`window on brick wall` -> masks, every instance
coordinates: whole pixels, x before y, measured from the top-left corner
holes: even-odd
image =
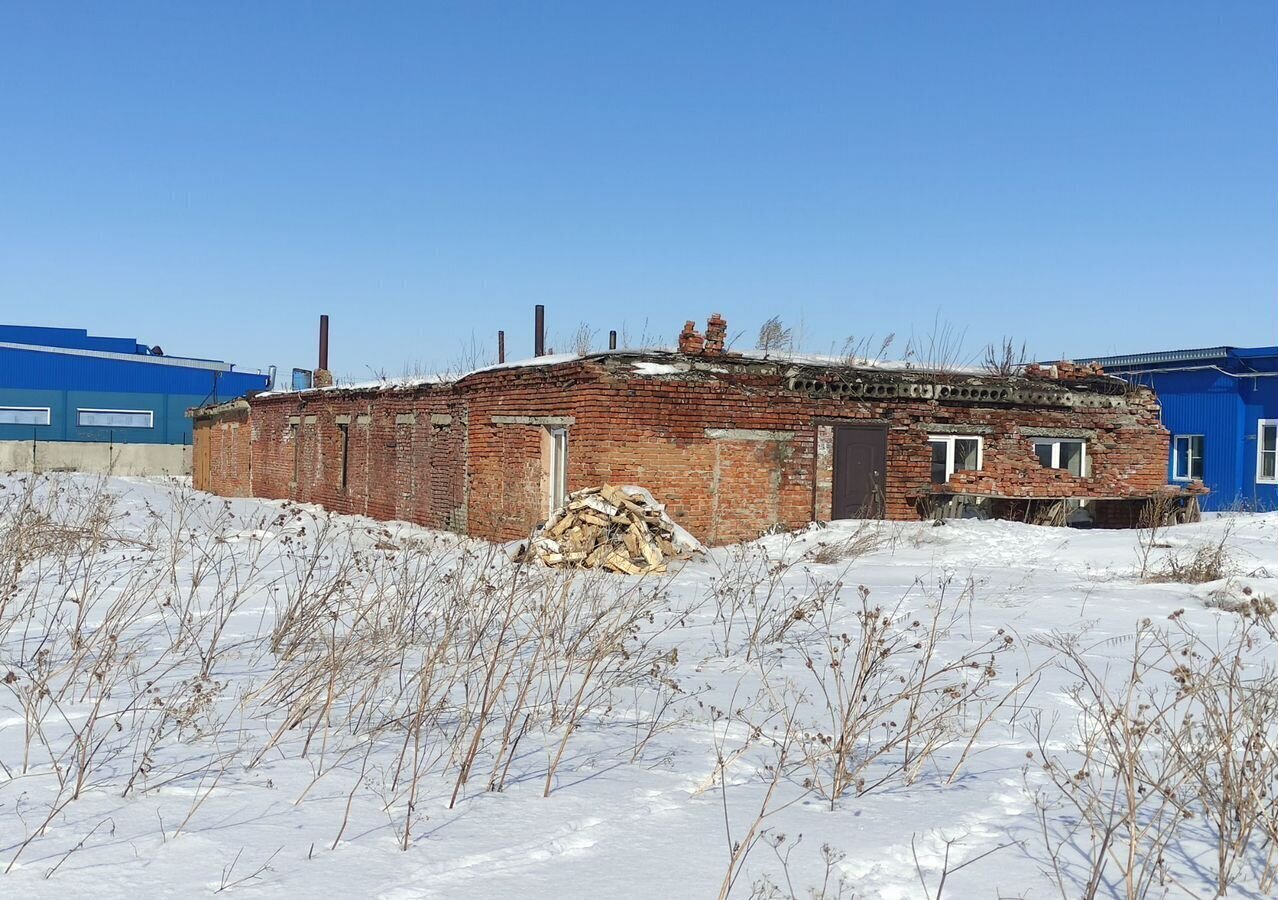
[[[340,476],[340,489],[346,492],[348,484],[348,478],[349,424],[342,423],[337,426],[339,430]]]
[[[983,446],[983,439],[977,436],[947,435],[931,435],[928,439],[932,454],[931,469],[931,481],[935,484],[945,484],[956,471],[980,470],[982,466]]]
[[[1043,467],[1067,470],[1071,475],[1082,476],[1087,472],[1086,441],[1074,439],[1036,439],[1033,443],[1034,451]]]
[[[1179,435],[1174,438],[1172,463],[1173,479],[1184,481],[1203,478],[1204,464],[1204,436],[1198,435]]]
[[[548,489],[549,511],[552,511],[565,503],[567,499],[568,443],[568,429],[561,427],[548,428],[549,446],[548,475]]]
[[[1258,421],[1257,442],[1257,482],[1264,483],[1278,483],[1278,419],[1263,419]]]

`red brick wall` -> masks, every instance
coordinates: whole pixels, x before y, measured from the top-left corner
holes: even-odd
[[[591,484],[584,448],[577,445],[579,410],[585,402],[586,380],[581,363],[551,368],[526,367],[495,370],[474,375],[457,386],[468,412],[467,480],[469,534],[507,541],[527,537],[532,528],[547,517],[549,499],[543,484],[543,437],[547,426],[576,418],[569,427],[568,484],[569,491]]]
[[[647,486],[685,528],[712,545],[752,538],[770,525],[799,526],[831,515],[833,424],[875,421],[888,423],[887,516],[915,519],[919,496],[931,492],[928,434],[936,424],[979,429],[984,439],[984,470],[956,475],[948,489],[1019,497],[1120,496],[1153,492],[1164,484],[1168,434],[1159,426],[1158,406],[1149,392],[1131,393],[1115,407],[1074,408],[931,399],[851,399],[789,388],[784,367],[717,360],[715,368],[653,376],[635,374],[626,358],[610,356],[544,367],[498,369],[472,375],[453,385],[390,390],[321,391],[256,398],[252,402],[251,492],[261,496],[297,498],[341,511],[408,520],[501,540],[523,538],[546,514],[545,427],[569,421],[569,490],[606,482]],[[1086,430],[1092,472],[1082,479],[1039,466],[1026,429]],[[222,494],[244,488],[241,463],[233,462],[222,476],[214,465],[210,487]],[[348,417],[347,486],[342,490],[339,416]],[[1086,386],[1070,383],[1069,390],[1086,393]]]
[[[229,497],[247,497],[253,495],[251,476],[251,430],[249,424],[249,410],[246,406],[227,410],[215,420],[196,420],[193,424],[193,484],[196,489],[210,491]]]
[[[830,516],[832,480],[832,429],[817,423],[888,421],[887,515],[891,518],[917,518],[917,495],[930,491],[929,427],[934,424],[985,427],[985,471],[997,477],[966,490],[1029,497],[1069,495],[1123,496],[1135,491],[1152,491],[1164,484],[1168,434],[1159,426],[1157,406],[1150,393],[1131,395],[1121,409],[1036,408],[978,405],[954,401],[849,400],[811,397],[785,388],[778,373],[754,373],[703,380],[670,377],[640,378],[607,376],[589,391],[590,402],[571,433],[572,448],[590,459],[583,483],[638,483],[667,503],[677,520],[704,541],[719,543],[751,538],[770,525],[796,526]],[[1022,428],[1089,430],[1095,435],[1087,444],[1093,475],[1083,479],[1041,467]],[[707,429],[758,432],[745,439],[707,438]],[[787,435],[787,440],[767,439],[768,435]],[[821,434],[828,443],[818,452]]]
[[[427,389],[411,393],[386,391],[374,395],[332,391],[274,395],[253,400],[253,491],[259,496],[313,502],[339,512],[364,514],[381,519],[403,519],[439,528],[455,527],[464,520],[464,424],[451,412],[456,404],[447,390]],[[342,485],[342,424],[346,429],[346,484]]]

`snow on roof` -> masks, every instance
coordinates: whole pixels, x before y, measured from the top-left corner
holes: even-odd
[[[956,374],[989,374],[982,367],[962,365],[929,365],[915,360],[889,360],[837,355],[809,354],[786,352],[765,352],[756,350],[734,351],[732,355],[752,360],[826,367],[879,369],[885,371],[940,372]]]
[[[648,361],[638,361],[633,364],[633,369],[637,374],[653,376],[679,373],[684,370],[677,366],[667,363],[663,363]]]
[[[556,365],[581,359],[586,357],[576,353],[560,353],[495,364],[479,368],[466,373],[457,379],[480,373],[503,369],[526,368]],[[593,357],[606,354],[589,354]]]
[[[585,358],[575,353],[563,353],[506,362],[481,367],[456,374],[447,372],[418,376],[388,377],[355,382],[344,381],[321,387],[312,387],[299,392],[285,389],[259,393],[256,397],[263,397],[291,393],[301,393],[325,391],[351,391],[398,390],[431,385],[441,385],[453,383],[476,374],[498,370],[550,366]]]
[[[645,349],[635,350],[617,349],[586,354],[568,353],[552,354],[484,366],[464,372],[376,379],[356,382],[339,382],[329,386],[308,389],[302,392],[397,390],[454,383],[477,374],[510,369],[548,367],[586,359],[629,358],[632,369],[639,376],[671,375],[686,371],[690,362],[706,363],[761,362],[834,368],[848,368],[921,373],[936,372],[973,375],[988,374],[980,367],[955,365],[931,366],[909,360],[888,360],[830,355],[791,353],[767,353],[755,350],[729,352],[721,355],[690,355],[667,349]],[[286,388],[255,395],[264,397],[296,392]]]

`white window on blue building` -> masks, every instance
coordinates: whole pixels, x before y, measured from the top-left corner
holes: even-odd
[[[80,427],[131,428],[139,428],[148,429],[153,427],[153,412],[148,410],[79,409],[77,421]]]
[[[1278,419],[1261,419],[1258,423],[1257,442],[1258,446],[1257,467],[1257,482],[1268,483],[1278,483]]]
[[[1173,479],[1185,481],[1204,478],[1204,435],[1179,435],[1174,438],[1173,449]]]
[[[51,420],[49,407],[0,407],[0,425],[48,426]]]

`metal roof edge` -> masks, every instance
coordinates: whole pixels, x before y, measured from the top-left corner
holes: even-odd
[[[1231,348],[1234,354],[1240,358],[1248,359],[1261,358],[1278,358],[1278,346],[1268,346],[1264,347]]]
[[[1105,369],[1139,366],[1152,366],[1211,360],[1223,360],[1228,358],[1234,350],[1231,346],[1218,347],[1110,356],[1076,357],[1071,361],[1079,365],[1098,364]]]
[[[187,408],[184,413],[185,417],[193,419],[200,418],[214,417],[233,410],[247,410],[251,408],[247,399],[242,398],[220,403]]]
[[[192,359],[180,357],[156,356],[141,354],[132,354],[52,346],[24,344],[8,342],[0,342],[0,349],[9,349],[41,353],[47,353],[159,365],[174,367],[191,368],[222,372],[230,372],[233,368],[232,364],[219,361]]]

